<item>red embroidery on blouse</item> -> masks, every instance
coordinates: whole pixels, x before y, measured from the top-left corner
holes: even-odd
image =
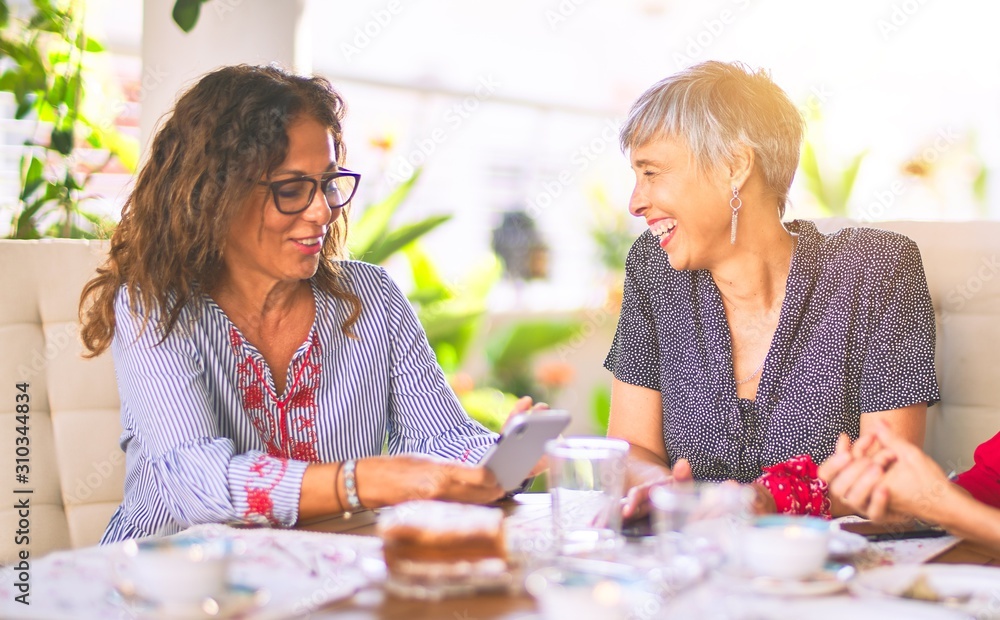
[[[830,518],[830,501],[827,495],[827,483],[818,477],[818,468],[809,454],[797,456],[772,466],[764,468],[764,473],[755,481],[768,489],[774,498],[777,511],[781,513],[818,516]]]
[[[320,384],[321,362],[317,359],[321,354],[321,346],[315,332],[305,353],[292,363],[293,379],[283,400],[275,394],[265,376],[263,361],[248,353],[237,365],[237,385],[244,409],[269,455],[313,462],[319,461],[315,424],[318,413],[316,394]],[[238,331],[233,327],[230,332],[231,343],[235,337],[241,343],[242,339]],[[299,435],[293,438],[292,431]]]
[[[244,484],[248,507],[243,516],[243,520],[254,521],[262,517],[272,525],[277,525],[277,520],[274,515],[274,504],[271,493],[283,478],[287,470],[288,462],[282,459],[275,459],[262,455],[249,466],[251,476]],[[263,479],[268,485],[263,487],[253,486],[255,479],[254,474],[257,480]]]
[[[231,327],[229,333],[229,341],[232,349],[235,354],[239,355],[241,348],[242,339],[238,331],[235,327]]]

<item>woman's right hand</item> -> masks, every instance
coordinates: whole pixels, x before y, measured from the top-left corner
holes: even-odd
[[[392,505],[411,500],[423,499],[486,504],[500,499],[504,494],[504,490],[489,470],[480,466],[471,466],[430,456],[413,454],[407,455],[374,457],[359,460],[357,464],[356,477],[358,496],[363,506],[373,508]]]
[[[689,462],[683,458],[678,460],[670,473],[664,477],[644,482],[629,489],[625,497],[622,501],[622,517],[627,521],[643,517],[649,513],[649,494],[651,489],[656,486],[678,482],[689,482],[693,480],[692,472]]]

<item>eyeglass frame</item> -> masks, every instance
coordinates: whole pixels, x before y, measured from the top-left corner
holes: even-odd
[[[327,184],[332,182],[341,177],[348,176],[354,178],[355,182],[352,192],[343,203],[336,205],[329,205],[331,209],[343,208],[352,200],[360,184],[361,174],[347,169],[338,167],[336,170],[293,177],[276,181],[257,181],[258,185],[267,187],[271,190],[272,196],[276,209],[281,213],[287,215],[296,215],[308,209],[315,198],[316,192],[323,182],[323,177],[328,175]],[[280,199],[277,193],[281,186],[302,180],[312,181],[312,186],[308,199],[302,208],[291,212],[283,210],[280,206]],[[324,199],[327,191],[323,191]]]

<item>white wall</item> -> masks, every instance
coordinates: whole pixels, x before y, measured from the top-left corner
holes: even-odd
[[[144,0],[141,51],[143,62],[143,94],[141,116],[141,143],[145,148],[159,118],[171,109],[178,94],[202,74],[220,66],[239,63],[262,64],[276,63],[296,71],[311,72],[311,50],[309,46],[309,28],[304,28],[306,0],[214,0],[203,5],[200,18],[192,33],[183,33],[170,17],[175,0]]]

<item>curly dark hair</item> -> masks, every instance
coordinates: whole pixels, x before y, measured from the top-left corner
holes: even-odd
[[[108,258],[85,287],[80,300],[81,334],[89,358],[100,354],[109,347],[115,330],[114,300],[121,285],[127,286],[133,311],[155,309],[157,327],[164,339],[174,328],[184,306],[212,290],[222,271],[225,242],[232,218],[240,216],[257,180],[276,168],[287,158],[289,124],[303,116],[313,117],[333,135],[338,165],[345,159],[341,123],[345,109],[344,101],[325,78],[296,76],[273,66],[237,65],[222,68],[204,76],[178,100],[173,111],[154,138],[148,158],[123,209],[122,219],[112,235]],[[320,289],[347,303],[351,312],[341,329],[348,335],[361,310],[360,299],[348,286],[336,261],[345,255],[348,211],[345,207],[332,224],[324,241],[318,271],[312,278]]]

